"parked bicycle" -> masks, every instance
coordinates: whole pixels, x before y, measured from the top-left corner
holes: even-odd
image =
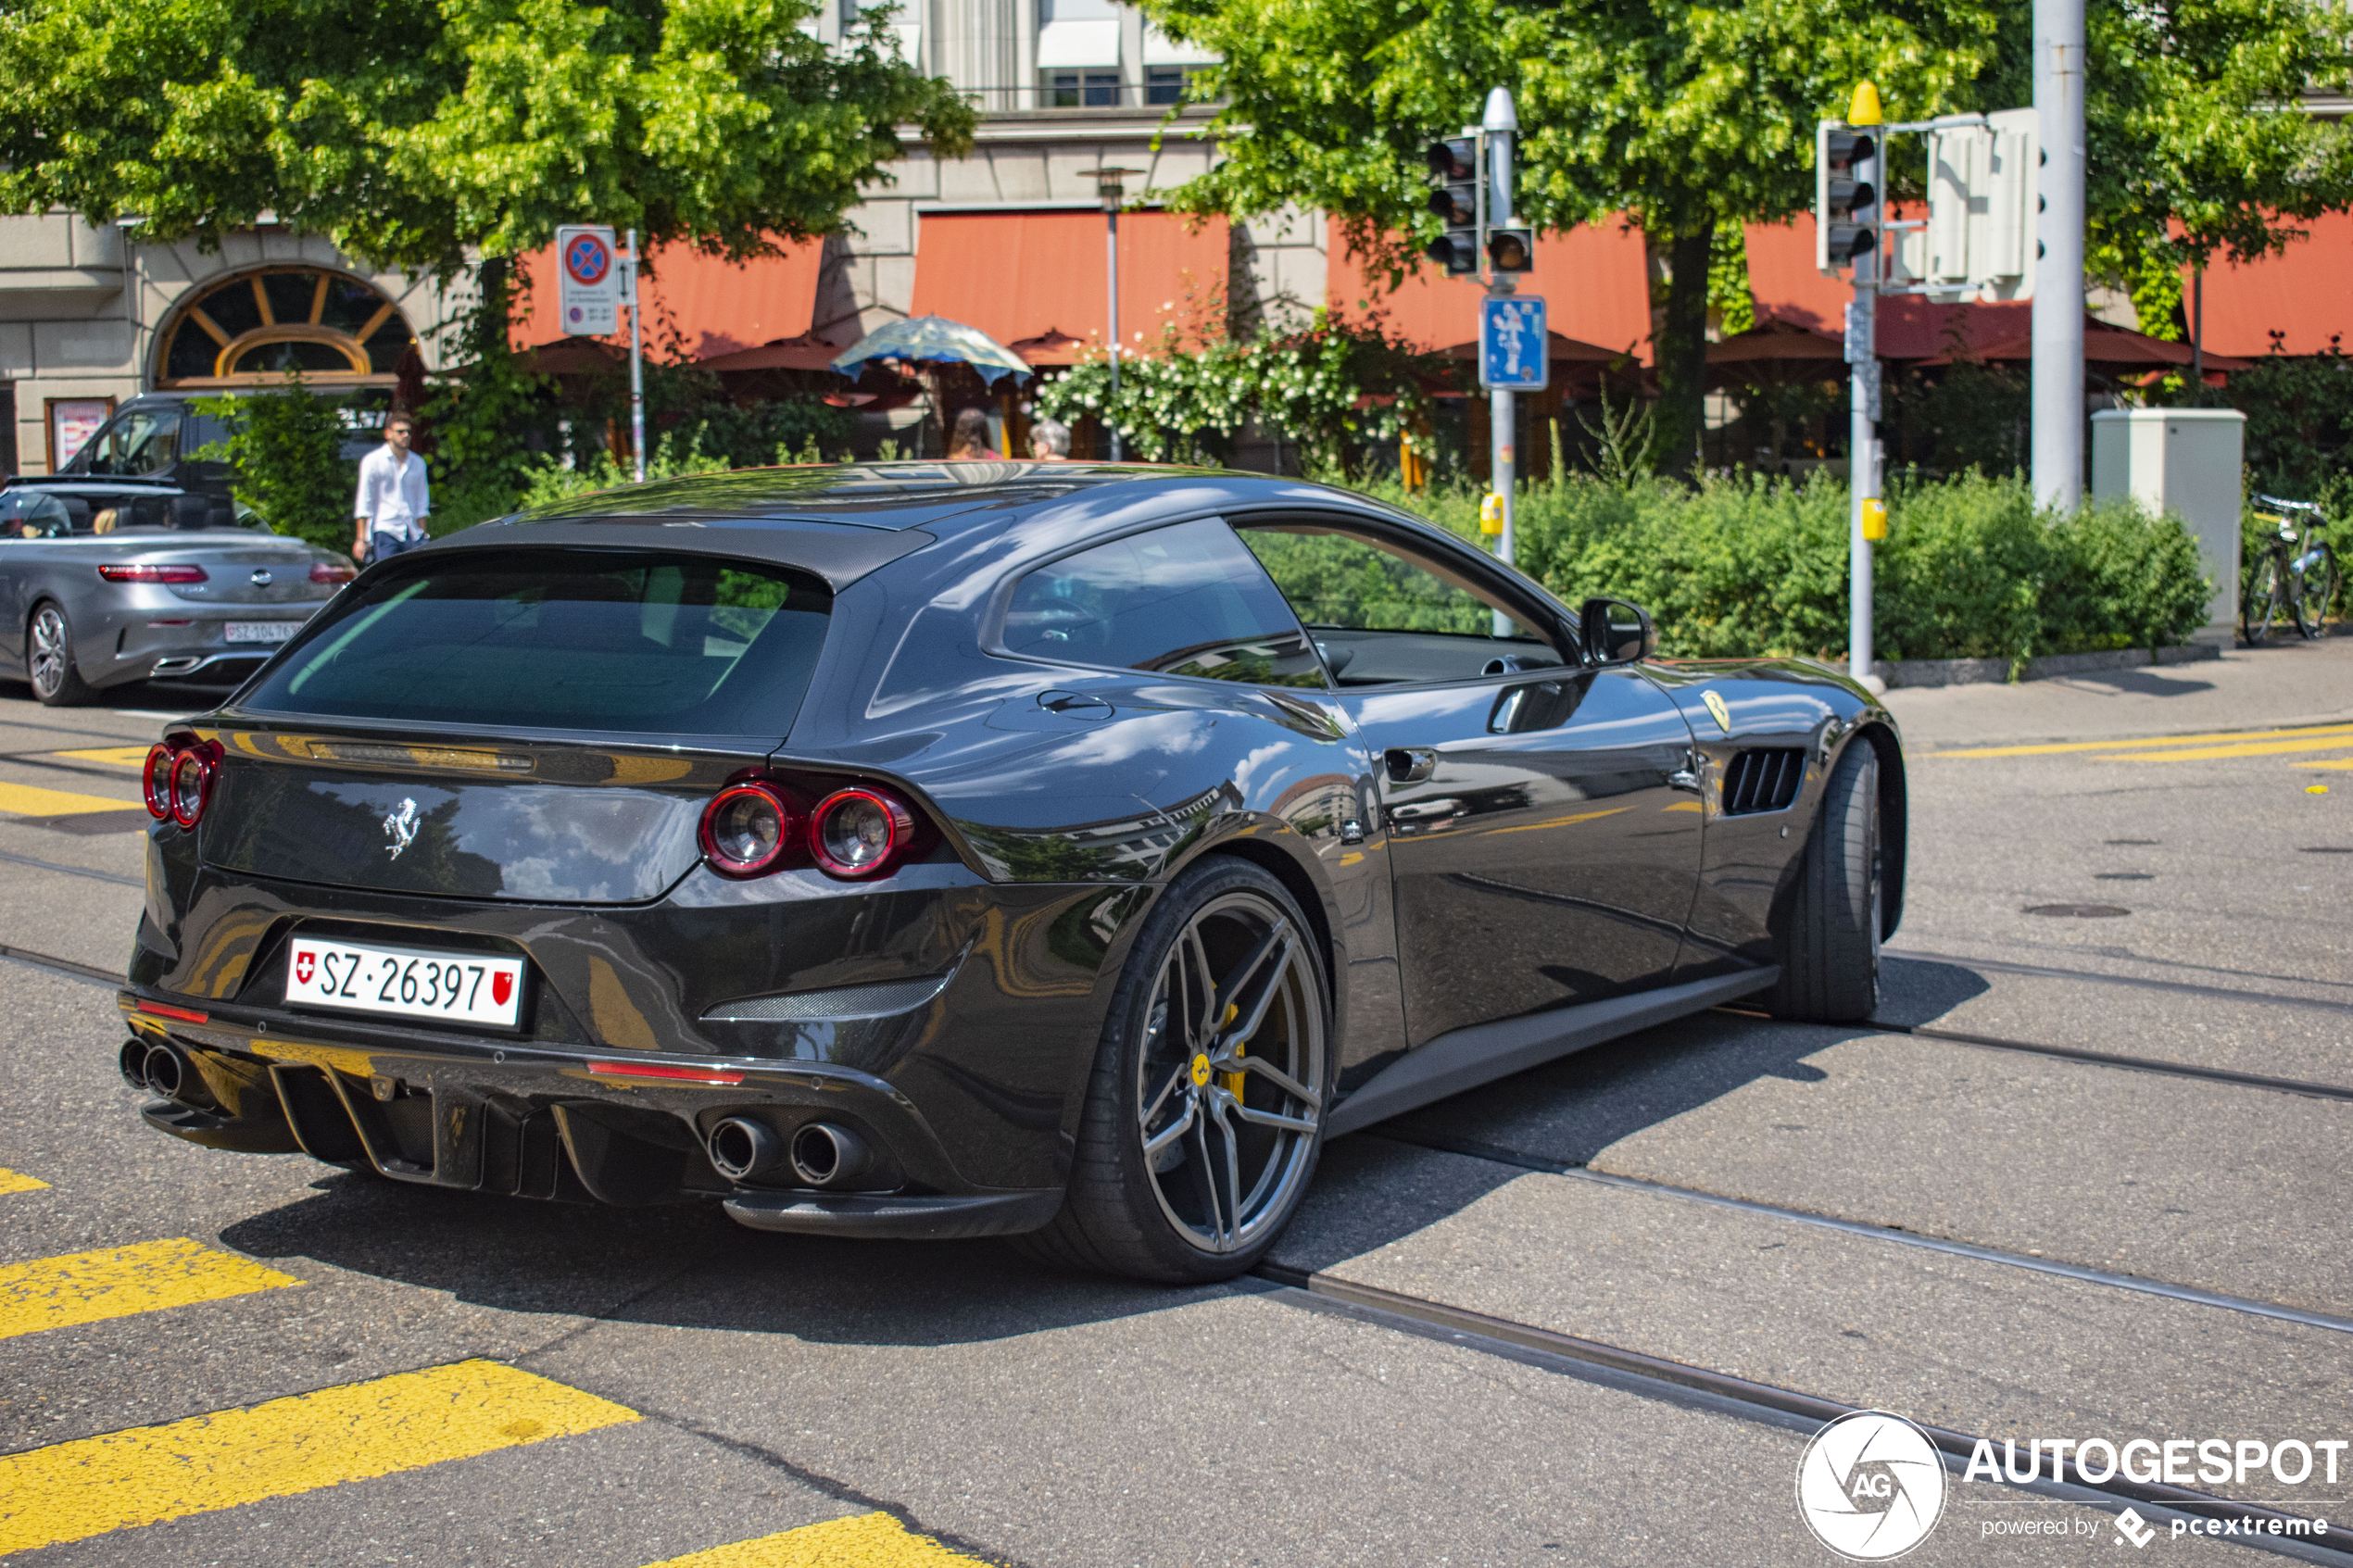
[[[2263,525],[2261,553],[2246,564],[2242,610],[2243,632],[2249,646],[2264,642],[2284,614],[2292,617],[2302,636],[2313,640],[2324,635],[2326,619],[2339,612],[2340,577],[2333,549],[2318,536],[2328,521],[2319,504],[2260,495],[2254,496],[2256,520]],[[2300,532],[2295,520],[2304,520]]]

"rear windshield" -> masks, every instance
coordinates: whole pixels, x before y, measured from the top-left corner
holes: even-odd
[[[832,601],[816,581],[770,566],[641,552],[543,550],[418,557],[396,573],[340,599],[246,701],[252,709],[325,717],[663,734],[783,737],[788,731],[819,655]]]

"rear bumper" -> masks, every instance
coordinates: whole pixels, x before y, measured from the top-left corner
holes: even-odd
[[[611,1061],[617,1052],[555,1052],[515,1042],[369,1048],[302,1030],[300,1018],[212,1014],[201,1024],[141,1012],[134,991],[120,999],[138,1038],[178,1046],[196,1073],[177,1101],[157,1099],[142,1109],[150,1126],[203,1146],[244,1152],[291,1152],[411,1183],[544,1199],[636,1207],[713,1200],[751,1228],[868,1237],[948,1237],[1014,1233],[1046,1223],[1060,1204],[1062,1188],[989,1188],[963,1179],[918,1109],[886,1081],[835,1065],[662,1056],[659,1062]],[[761,1121],[786,1142],[802,1123],[820,1120],[853,1129],[878,1151],[875,1167],[848,1192],[789,1185],[790,1178],[733,1183],[713,1168],[703,1148],[711,1127],[729,1116]],[[635,1077],[626,1069],[644,1066],[703,1074],[707,1082]]]

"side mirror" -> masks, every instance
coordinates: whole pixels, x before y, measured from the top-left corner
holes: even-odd
[[[1600,597],[1586,599],[1580,610],[1580,633],[1588,664],[1604,666],[1626,664],[1647,659],[1655,653],[1657,641],[1655,629],[1646,611],[1626,601]]]

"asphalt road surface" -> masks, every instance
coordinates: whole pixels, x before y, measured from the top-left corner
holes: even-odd
[[[0,1560],[11,1564],[486,1563],[599,1568],[986,1562],[1047,1565],[1827,1563],[1795,1497],[1800,1455],[1828,1415],[1868,1406],[2019,1455],[2037,1438],[2223,1442],[2225,1476],[2164,1494],[1990,1479],[1953,1460],[1941,1519],[1907,1563],[2353,1560],[2353,1532],[2308,1540],[2269,1531],[2282,1515],[2353,1525],[2353,1449],[2292,1482],[2245,1449],[2353,1439],[2353,639],[2067,684],[1895,695],[1912,754],[1912,891],[1877,1024],[1834,1030],[1717,1011],[1529,1073],[1331,1146],[1307,1208],[1262,1274],[1215,1289],[1153,1289],[1039,1271],[996,1244],[849,1244],[742,1232],[713,1212],[583,1210],[408,1188],[294,1158],[211,1153],[150,1132],[117,1075],[114,995],[142,893],[137,760],[186,693],[143,687],[107,709],[49,710],[0,685],[0,1009],[14,1022],[0,1123]]]

